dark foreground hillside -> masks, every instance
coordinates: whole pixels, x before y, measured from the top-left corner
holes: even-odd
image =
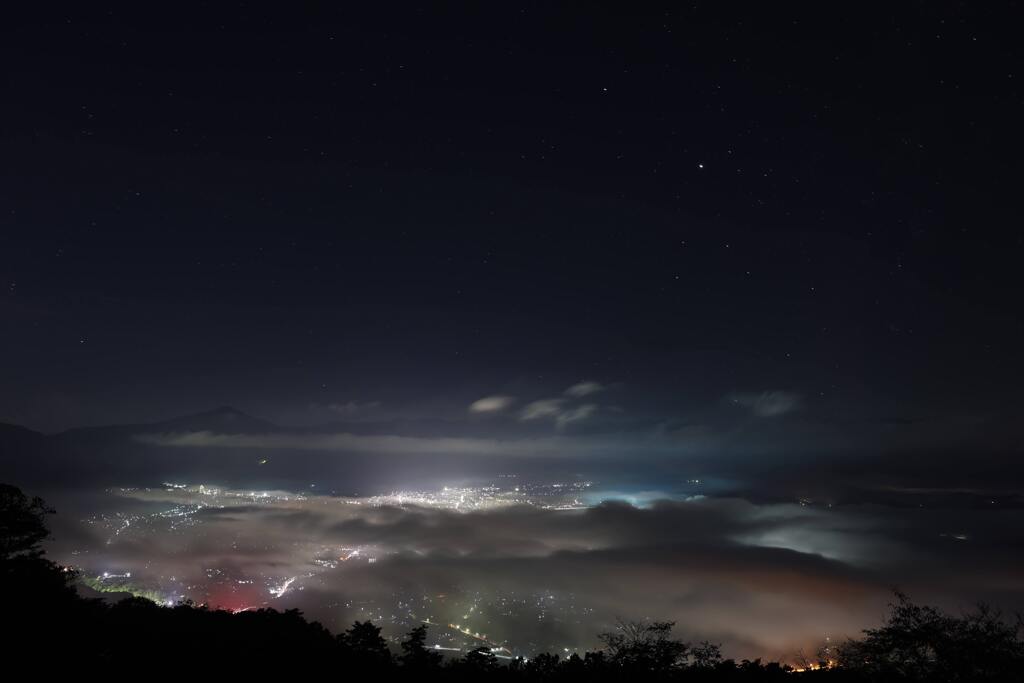
[[[670,623],[627,623],[601,637],[604,648],[581,657],[543,654],[528,660],[502,662],[483,648],[447,660],[426,646],[426,625],[413,629],[394,652],[371,622],[356,622],[342,634],[333,635],[318,623],[306,621],[298,611],[257,610],[236,614],[188,604],[165,608],[142,598],[130,598],[113,605],[79,596],[74,587],[75,574],[45,559],[40,545],[48,536],[44,518],[49,512],[41,499],[31,499],[13,486],[0,484],[0,598],[6,630],[1,656],[7,672],[66,673],[102,673],[117,677],[193,675],[200,673],[323,673],[349,680],[368,678],[450,681],[547,682],[647,680],[672,681],[776,681],[800,679],[836,681],[1024,681],[1024,646],[1021,617],[1011,620],[983,606],[967,615],[951,616],[898,595],[886,623],[841,646],[813,670],[797,671],[776,662],[725,660],[712,643],[689,644],[673,639]]]

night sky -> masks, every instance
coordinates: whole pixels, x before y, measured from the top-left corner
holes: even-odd
[[[3,467],[36,482],[87,469],[98,483],[168,476],[167,452],[184,470],[245,482],[224,460],[272,451],[273,483],[330,471],[334,490],[364,494],[370,480],[411,487],[428,470],[438,477],[512,471],[584,473],[607,485],[668,486],[697,477],[713,482],[709,538],[772,535],[745,505],[793,505],[798,498],[861,506],[820,533],[887,528],[884,542],[829,541],[843,552],[823,552],[801,516],[799,540],[774,541],[813,565],[812,595],[883,594],[897,579],[950,600],[989,597],[1016,605],[1024,593],[1020,578],[992,574],[1022,564],[1019,514],[1024,473],[1024,331],[1020,197],[1024,84],[1018,3],[696,3],[614,8],[553,3],[403,4],[307,13],[232,3],[198,12],[140,7],[11,14],[3,23],[0,155],[0,421],[48,434],[61,465],[38,467],[8,448]],[[678,563],[663,528],[687,529],[687,514],[671,507],[665,520],[647,523],[623,510],[587,513],[601,548],[620,547],[617,533],[633,524],[650,536],[651,562]],[[946,538],[990,529],[974,565],[954,565],[967,585],[945,591],[950,577],[906,574],[915,563],[945,558]],[[138,454],[102,466],[73,450],[101,425],[164,425],[130,437]],[[788,559],[720,555],[701,567],[733,562],[767,585]],[[746,634],[725,637],[742,651],[779,653],[785,645]],[[925,494],[937,517],[908,520],[891,511],[920,507]],[[895,551],[894,569],[857,562]],[[442,565],[437,575],[494,574]],[[852,629],[867,617],[846,611],[840,620]],[[544,535],[528,523],[508,534]],[[561,554],[557,571],[578,572]],[[548,549],[579,550],[557,538]],[[904,550],[927,534],[927,549]]]

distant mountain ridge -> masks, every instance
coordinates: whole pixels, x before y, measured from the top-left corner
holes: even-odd
[[[255,435],[287,431],[269,421],[254,417],[230,406],[223,406],[211,410],[150,423],[72,428],[55,434],[43,434],[20,426],[0,423],[0,481],[29,485],[77,485],[87,482],[104,486],[121,485],[154,484],[174,475],[208,476],[232,481],[238,473],[251,472],[252,458],[246,453],[233,453],[216,459],[203,449],[188,452],[140,442],[139,435],[204,432]]]
[[[12,444],[26,444],[38,442],[47,437],[43,434],[19,425],[4,423],[0,423],[0,455],[5,445]]]
[[[362,419],[338,420],[300,426],[283,425],[251,415],[231,406],[222,406],[214,409],[153,422],[75,427],[51,434],[38,433],[20,426],[0,424],[0,449],[5,440],[3,429],[13,434],[19,429],[38,438],[54,441],[93,441],[97,439],[124,438],[140,435],[205,432],[225,435],[308,434],[308,435],[349,434],[360,436],[384,435],[417,438],[468,438],[495,439],[550,435],[552,425],[539,421],[527,423],[514,419],[459,419],[440,417],[390,417],[379,419]],[[577,433],[600,432],[603,424],[581,425]]]
[[[223,406],[212,410],[173,418],[159,422],[124,425],[111,425],[91,427],[72,428],[53,435],[58,438],[77,437],[93,434],[132,434],[155,433],[194,432],[206,431],[224,434],[259,434],[284,431],[281,427],[269,421],[255,417],[229,406]]]
[[[242,435],[256,438],[268,435],[322,435],[326,434],[389,435],[426,438],[437,437],[493,437],[501,427],[494,422],[396,418],[376,421],[337,422],[299,427],[279,425],[229,406],[222,406],[215,409],[148,423],[79,427],[52,434],[44,434],[14,425],[0,424],[0,480],[24,487],[153,486],[165,481],[204,481],[227,485],[293,486],[314,481],[341,481],[355,486],[387,475],[379,466],[380,454],[355,449],[343,451],[319,451],[292,447],[284,440],[280,446],[254,448],[224,448],[198,441],[186,449],[168,445],[162,439],[138,438],[159,435],[208,433],[220,435]],[[392,469],[417,480],[437,474],[437,464],[447,457],[428,460],[408,455],[391,457]],[[473,462],[457,467],[460,473],[472,472]]]

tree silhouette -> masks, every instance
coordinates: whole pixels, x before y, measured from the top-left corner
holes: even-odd
[[[417,671],[421,673],[430,670],[435,670],[439,668],[443,659],[441,654],[425,647],[426,637],[428,627],[424,623],[412,629],[407,635],[407,639],[401,643],[402,654],[400,660],[403,668]]]
[[[488,647],[481,646],[469,651],[462,660],[463,667],[473,674],[485,674],[493,672],[498,666],[497,659]]]
[[[713,668],[722,662],[721,649],[719,645],[711,643],[705,640],[695,646],[691,646],[689,653],[689,657],[691,661],[691,665],[697,668],[704,669]]]
[[[541,653],[534,657],[526,664],[525,669],[528,674],[534,679],[542,681],[547,681],[557,677],[559,673],[563,670],[564,664],[560,659],[558,654]]]
[[[23,602],[35,600],[41,604],[74,599],[77,595],[71,585],[76,576],[73,572],[58,566],[44,557],[45,553],[41,545],[50,535],[45,522],[46,515],[53,513],[39,497],[30,498],[15,486],[0,483],[0,599],[4,600],[8,609]]]
[[[0,484],[0,561],[26,556],[40,557],[44,554],[40,544],[50,536],[45,521],[46,515],[53,514],[53,510],[48,508],[40,497],[29,498],[17,487],[7,484]]]
[[[670,635],[675,622],[626,622],[619,620],[615,631],[602,633],[599,637],[604,644],[611,663],[627,669],[665,673],[681,667],[686,664],[689,648],[687,643],[672,639]]]
[[[343,633],[337,636],[337,640],[341,648],[357,667],[369,670],[389,668],[393,663],[392,656],[386,641],[381,635],[381,628],[368,621],[355,621],[352,626]]]
[[[837,661],[845,670],[862,672],[870,677],[886,676],[913,681],[1019,681],[1024,668],[1024,643],[1021,639],[1022,623],[1019,616],[1012,622],[1005,619],[1002,614],[984,605],[960,617],[951,616],[936,608],[914,604],[907,595],[897,592],[886,623],[878,628],[865,630],[863,639],[850,641],[837,648]]]

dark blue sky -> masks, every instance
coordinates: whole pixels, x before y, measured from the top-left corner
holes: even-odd
[[[710,451],[836,453],[1020,452],[1021,307],[1019,201],[1023,69],[1003,5],[889,4],[845,14],[813,5],[734,11],[711,3],[671,4],[632,14],[540,4],[466,9],[407,6],[287,16],[236,4],[201,16],[119,9],[17,16],[5,23],[0,195],[0,313],[0,420],[51,432],[78,425],[152,421],[227,404],[287,425],[342,420],[379,423],[376,431],[417,432],[410,422],[440,420],[453,436],[615,435],[626,440],[671,434],[714,438]],[[485,421],[467,406],[490,395],[515,398]],[[566,388],[586,380],[604,387],[587,400],[565,399]],[[540,420],[523,419],[531,402],[560,399]]]

